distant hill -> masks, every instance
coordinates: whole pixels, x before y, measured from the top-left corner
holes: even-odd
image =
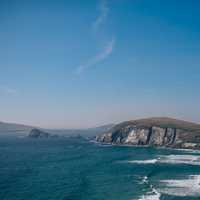
[[[200,149],[200,124],[165,117],[158,117],[154,118],[150,118],[126,121],[116,125],[106,132],[97,136],[96,140],[100,142],[118,144],[140,145],[161,146],[170,147],[187,148]]]
[[[40,130],[47,131],[48,133],[60,135],[69,136],[75,136],[79,135],[87,137],[94,137],[96,134],[104,132],[113,127],[113,124],[110,124],[102,126],[86,129],[47,129],[39,128]],[[39,127],[35,127],[21,124],[10,123],[0,122],[0,136],[24,136],[28,135],[31,130]]]
[[[34,127],[30,126],[29,126],[21,124],[10,123],[0,122],[0,135],[21,134],[26,134]]]
[[[182,120],[166,117],[153,117],[151,118],[147,118],[135,120],[126,121],[119,124],[114,127],[115,128],[120,128],[121,126],[132,125],[136,125],[141,127],[145,127],[158,126],[164,128],[170,127],[171,128],[178,128],[183,129],[189,131],[200,132],[200,124],[195,123]]]

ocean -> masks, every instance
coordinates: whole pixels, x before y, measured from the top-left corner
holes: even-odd
[[[146,147],[115,146],[98,144],[79,138],[46,139],[11,138],[2,138],[0,141],[0,200],[200,200],[200,152],[189,150],[177,150]]]

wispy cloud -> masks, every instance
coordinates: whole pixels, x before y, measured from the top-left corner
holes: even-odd
[[[81,73],[88,68],[92,67],[93,66],[94,66],[107,58],[108,58],[108,57],[113,51],[115,44],[115,40],[113,37],[112,40],[109,41],[104,48],[102,52],[101,52],[95,56],[89,59],[85,64],[81,65],[77,68],[77,73],[79,74]]]
[[[113,37],[111,40],[107,42],[105,46],[102,50],[101,52],[100,52],[96,55],[90,58],[88,61],[76,68],[76,73],[79,74],[80,74],[85,70],[89,68],[94,66],[109,57],[109,55],[113,52],[115,44],[115,40]],[[107,18],[109,11],[108,3],[107,0],[100,0],[99,3],[99,10],[100,12],[96,19],[92,25],[93,30],[97,33],[97,32],[105,22]]]
[[[100,5],[99,10],[100,8],[100,13],[99,15],[93,24],[93,29],[96,31],[105,21],[107,17],[109,10],[107,3],[107,0],[101,0],[100,3]]]
[[[16,89],[8,87],[8,86],[1,85],[0,88],[0,94],[12,95],[16,95],[18,93]]]

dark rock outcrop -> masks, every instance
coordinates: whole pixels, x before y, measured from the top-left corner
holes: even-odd
[[[104,133],[97,136],[96,139],[99,142],[117,144],[139,145],[160,146],[178,148],[183,148],[200,149],[200,125],[180,120],[173,119],[169,118],[147,118],[149,119],[144,119],[132,121],[124,122],[115,126],[107,132]]]
[[[35,128],[31,130],[28,136],[28,137],[33,138],[48,138],[54,136],[46,132],[39,130],[41,129],[35,129]]]

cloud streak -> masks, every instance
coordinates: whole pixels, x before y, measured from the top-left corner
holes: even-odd
[[[113,51],[115,46],[115,41],[114,37],[109,41],[107,42],[105,46],[102,50],[101,52],[100,52],[96,55],[92,57],[85,63],[76,68],[76,73],[79,74],[80,74],[87,69],[92,67],[96,65],[104,60],[108,58]],[[92,25],[93,30],[97,33],[97,32],[105,22],[107,18],[109,10],[108,4],[107,0],[100,0],[99,8],[100,12],[96,19]]]
[[[100,14],[97,18],[93,24],[93,27],[95,31],[104,23],[107,17],[109,10],[107,3],[107,1],[105,0],[101,0],[100,5],[100,9],[99,7],[100,11]]]
[[[111,53],[113,52],[115,44],[115,40],[113,37],[112,40],[109,41],[104,48],[102,52],[101,52],[95,56],[89,59],[86,64],[80,65],[77,69],[77,73],[79,74],[83,72],[85,70],[96,65],[97,64],[101,62],[110,56]]]

